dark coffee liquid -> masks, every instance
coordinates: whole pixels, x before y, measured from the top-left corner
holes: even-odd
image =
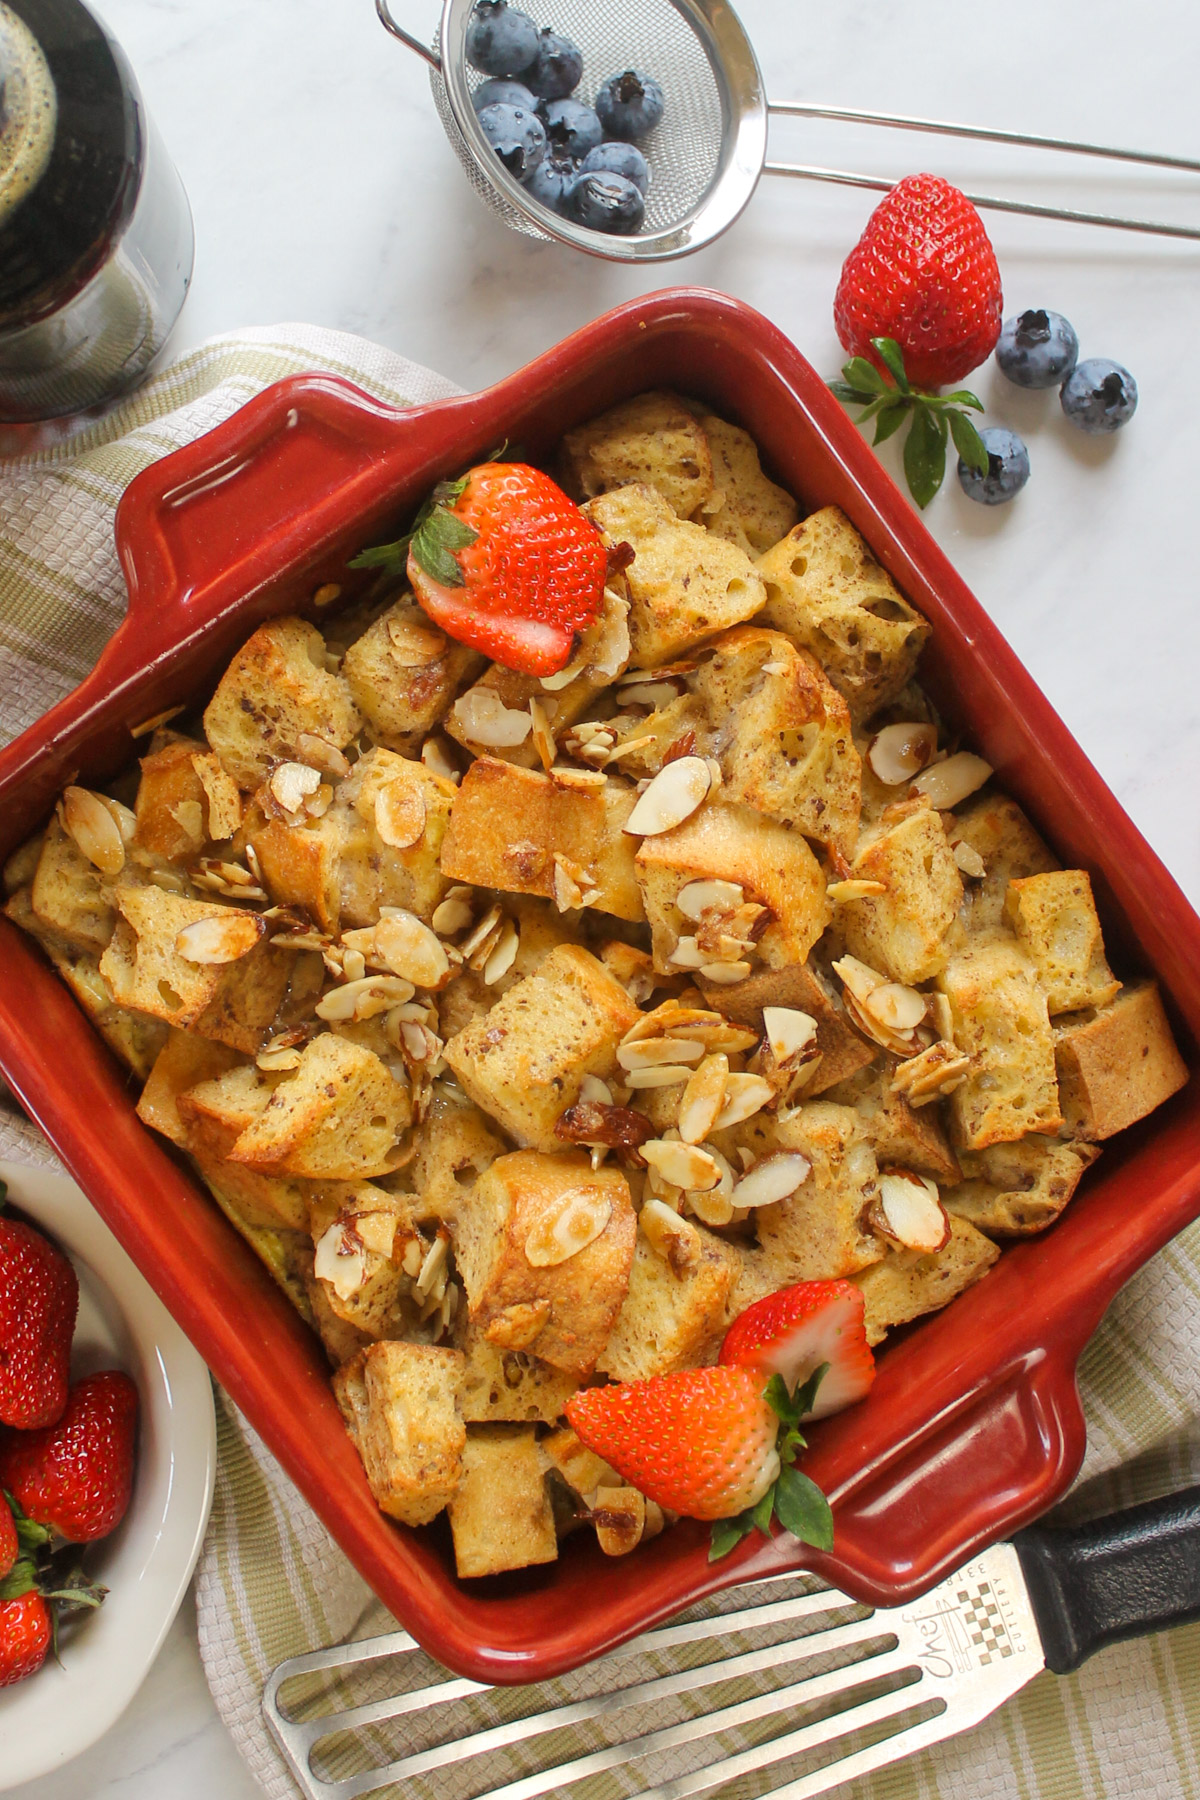
[[[127,228],[136,201],[145,146],[141,107],[124,56],[78,0],[3,0],[3,5],[26,25],[39,46],[53,83],[56,111],[53,145],[43,172],[6,215],[0,213],[0,329],[16,328],[48,317],[78,293],[102,266]],[[5,69],[0,61],[0,126],[3,130]]]

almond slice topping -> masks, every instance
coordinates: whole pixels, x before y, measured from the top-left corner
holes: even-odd
[[[546,706],[535,697],[529,700],[529,710],[533,742],[545,772],[549,773],[554,763],[556,755],[556,742],[551,730]]]
[[[341,749],[330,741],[314,733],[302,732],[297,736],[296,747],[303,760],[326,775],[341,779],[349,775],[351,764]]]
[[[692,1072],[687,1066],[675,1065],[659,1065],[633,1070],[628,1073],[626,1085],[631,1089],[645,1089],[685,1084]]]
[[[656,835],[673,829],[693,814],[705,799],[712,785],[712,776],[704,758],[689,754],[667,764],[650,782],[636,803],[623,828],[627,834],[638,836]]]
[[[394,660],[403,667],[423,667],[439,659],[446,651],[446,639],[441,632],[431,629],[412,616],[392,615],[387,620],[387,632]]]
[[[910,1106],[916,1108],[930,1104],[959,1087],[969,1070],[972,1059],[953,1044],[942,1039],[897,1066],[890,1084],[890,1092],[904,1096]]]
[[[926,996],[914,989],[895,982],[883,982],[861,1001],[864,1011],[890,1031],[900,1034],[912,1032],[926,1017],[928,1004]]]
[[[928,765],[937,748],[937,733],[934,725],[917,722],[905,722],[887,726],[873,737],[867,751],[867,760],[874,774],[884,785],[897,786],[909,781]]]
[[[397,976],[374,975],[333,988],[318,1001],[314,1010],[317,1016],[329,1022],[368,1018],[410,1000],[415,990],[412,983]]]
[[[397,780],[384,785],[376,794],[374,806],[375,825],[379,836],[386,845],[399,849],[411,848],[421,840],[426,828],[427,807],[423,795],[403,781]]]
[[[393,973],[417,987],[436,988],[449,973],[450,965],[445,949],[433,931],[414,914],[400,909],[381,919],[374,929],[374,942],[377,955]]]
[[[954,860],[960,872],[973,879],[982,879],[986,874],[986,864],[980,852],[965,840],[959,839],[951,845]]]
[[[622,1044],[617,1051],[617,1061],[624,1070],[631,1071],[668,1063],[696,1063],[703,1057],[705,1049],[703,1042],[681,1038],[664,1037],[637,1040]]]
[[[768,1046],[777,1065],[782,1069],[815,1041],[818,1029],[816,1020],[802,1010],[782,1007],[764,1007],[762,1017]]]
[[[993,772],[992,766],[982,758],[969,752],[960,752],[926,768],[912,783],[917,792],[925,795],[936,809],[943,811],[951,809],[980,788]]]
[[[239,960],[255,948],[266,928],[264,922],[256,915],[230,909],[225,915],[201,918],[184,927],[176,936],[174,947],[176,953],[186,961],[199,965],[221,965]]]
[[[722,1130],[742,1122],[759,1111],[774,1098],[774,1090],[770,1082],[758,1075],[747,1073],[733,1073],[727,1077],[725,1101],[714,1123],[713,1130]]]
[[[569,1190],[560,1197],[555,1207],[538,1221],[527,1236],[524,1247],[526,1259],[532,1267],[552,1267],[567,1261],[591,1244],[603,1233],[612,1215],[612,1203],[608,1197],[590,1188]]]
[[[690,1077],[680,1100],[678,1126],[681,1139],[687,1144],[700,1144],[712,1130],[725,1102],[729,1072],[728,1058],[723,1052],[707,1055]]]
[[[281,763],[272,771],[267,784],[272,797],[286,813],[297,814],[303,810],[305,798],[315,795],[321,784],[320,771],[297,761],[286,761]]]
[[[749,1208],[777,1203],[794,1193],[809,1176],[811,1165],[807,1157],[798,1152],[777,1152],[763,1157],[752,1164],[734,1187],[732,1195],[733,1206],[740,1208]]]
[[[704,963],[700,967],[700,973],[706,981],[719,985],[732,985],[745,979],[753,972],[751,963],[743,960]]]
[[[696,937],[692,935],[682,935],[668,957],[669,962],[679,968],[696,969],[703,967],[708,959],[707,954],[699,948]]]
[[[496,941],[485,962],[482,972],[485,985],[490,986],[499,981],[509,970],[515,960],[519,946],[519,935],[516,927],[510,920],[506,920],[501,928]]]
[[[430,737],[421,745],[420,760],[432,773],[455,784],[460,783],[461,775],[444,740],[438,737]]]
[[[881,895],[887,892],[886,883],[873,879],[851,877],[828,884],[826,891],[828,898],[836,904],[843,904],[859,899]]]
[[[317,1279],[330,1283],[341,1300],[349,1301],[362,1286],[366,1273],[366,1252],[361,1240],[351,1224],[339,1219],[332,1223],[315,1246],[314,1273]]]
[[[638,1226],[657,1256],[667,1263],[675,1275],[681,1279],[698,1266],[701,1259],[701,1249],[697,1232],[660,1199],[651,1198],[645,1201],[638,1216]]]
[[[907,1170],[897,1169],[881,1173],[878,1184],[878,1198],[869,1215],[869,1221],[876,1231],[908,1249],[931,1255],[943,1248],[950,1236],[950,1219],[940,1202],[938,1186],[931,1180]]]
[[[125,864],[125,845],[120,827],[112,811],[101,796],[83,787],[67,786],[62,797],[62,819],[64,828],[83,856],[103,874],[111,876],[119,873]]]
[[[680,912],[688,919],[698,923],[707,911],[714,908],[730,913],[743,905],[744,891],[740,885],[716,878],[691,881],[682,888],[676,898],[676,904]]]
[[[431,922],[434,930],[443,937],[452,936],[472,925],[473,911],[470,903],[473,891],[469,886],[453,886],[433,912]]]
[[[515,748],[524,742],[532,730],[532,721],[529,711],[507,708],[496,691],[486,686],[475,686],[456,701],[451,717],[466,739],[489,748]]]
[[[717,1186],[721,1179],[721,1168],[712,1155],[695,1146],[675,1139],[648,1139],[641,1147],[641,1156],[668,1183],[683,1190],[705,1192]]]
[[[845,989],[861,1004],[865,1002],[868,996],[878,987],[885,984],[886,977],[848,954],[832,964],[833,969],[839,976]]]

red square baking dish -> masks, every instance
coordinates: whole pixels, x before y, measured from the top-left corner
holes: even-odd
[[[88,1195],[366,1580],[425,1647],[456,1671],[487,1682],[534,1681],[580,1664],[720,1587],[802,1565],[869,1603],[897,1605],[945,1576],[984,1543],[1023,1525],[1060,1495],[1080,1465],[1085,1437],[1074,1372],[1082,1348],[1120,1284],[1200,1210],[1200,1085],[1194,1079],[1164,1108],[1114,1142],[1055,1228],[1008,1250],[980,1284],[885,1349],[869,1400],[815,1427],[806,1466],[835,1503],[836,1547],[822,1557],[786,1537],[754,1541],[710,1567],[706,1528],[687,1520],[636,1554],[613,1562],[575,1536],[556,1565],[470,1584],[455,1579],[447,1536],[395,1526],[376,1509],[337,1410],[320,1346],[189,1173],[137,1119],[128,1081],[31,940],[0,919],[0,1068]],[[133,759],[132,725],[176,703],[201,697],[233,650],[266,617],[293,610],[320,617],[313,595],[328,582],[354,593],[346,558],[387,534],[433,485],[507,439],[535,461],[572,425],[643,388],[673,386],[697,395],[753,433],[771,470],[808,508],[839,504],[934,628],[922,676],[948,720],[982,751],[1067,864],[1090,869],[1115,967],[1158,975],[1191,1068],[1200,1038],[1200,920],[809,365],[777,329],[740,303],[703,291],[676,288],[616,309],[486,392],[398,413],[331,376],[298,377],[267,390],[212,433],[151,467],[131,485],[117,514],[117,542],[130,593],[129,613],[88,680],[0,756],[0,846],[6,854],[43,820],[66,781],[103,782]]]

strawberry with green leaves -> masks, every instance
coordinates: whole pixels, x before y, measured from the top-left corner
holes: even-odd
[[[904,471],[909,488],[921,509],[929,503],[944,479],[949,439],[968,468],[986,475],[989,467],[987,448],[966,409],[983,412],[982,402],[970,390],[960,389],[944,395],[921,390],[911,383],[900,345],[890,337],[882,336],[870,340],[881,367],[859,355],[843,366],[843,380],[829,383],[830,389],[843,403],[865,407],[856,420],[860,425],[875,419],[874,444],[879,445],[908,422],[909,428],[904,449]]]
[[[138,1407],[137,1389],[125,1373],[111,1369],[87,1376],[71,1388],[65,1412],[56,1424],[41,1430],[11,1434],[0,1447],[0,1484],[7,1488],[28,1517],[72,1543],[85,1543],[109,1534],[125,1515],[132,1488]]]
[[[525,464],[489,461],[472,468],[461,480],[441,483],[419,513],[412,532],[394,543],[363,551],[350,566],[405,570],[419,604],[447,635],[481,652],[508,669],[539,676],[556,673],[569,663],[579,634],[597,617],[603,597],[608,561],[602,537],[573,501],[543,472]]]

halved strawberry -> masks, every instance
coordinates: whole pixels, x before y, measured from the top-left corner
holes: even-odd
[[[829,1365],[807,1418],[822,1418],[864,1397],[875,1377],[874,1359],[865,1337],[863,1296],[860,1289],[847,1280],[806,1282],[767,1296],[744,1311],[727,1332],[718,1360],[721,1366],[746,1366],[780,1374],[791,1392],[823,1364]]]

